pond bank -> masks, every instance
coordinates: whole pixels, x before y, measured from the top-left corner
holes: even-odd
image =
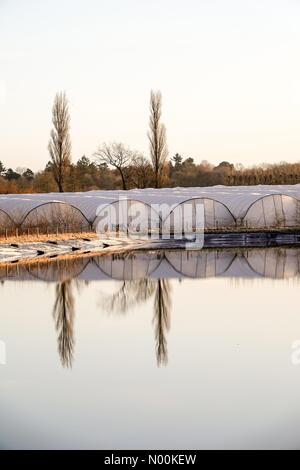
[[[124,238],[98,238],[96,234],[93,233],[89,234],[66,234],[63,236],[51,237],[44,235],[37,240],[35,239],[23,241],[20,239],[0,244],[0,265],[27,262],[49,260],[56,258],[77,257],[103,255],[113,253],[120,253],[137,250],[170,249],[186,249],[186,243],[189,243],[189,249],[193,250],[193,246],[190,240],[184,239],[179,240],[173,239],[152,240]],[[205,233],[204,238],[204,248],[224,249],[229,248],[249,248],[272,247],[295,247],[300,246],[300,231],[289,232],[285,231],[268,232],[264,231],[260,232],[217,232]],[[196,244],[194,249],[199,250]]]

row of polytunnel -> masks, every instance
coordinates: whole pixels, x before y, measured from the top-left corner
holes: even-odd
[[[300,226],[300,185],[249,186],[235,187],[222,186],[191,188],[138,189],[126,191],[92,191],[81,193],[58,193],[7,195],[0,195],[0,229],[5,229],[38,227],[42,230],[60,228],[76,230],[96,230],[106,232],[113,228],[124,226],[134,231],[171,231],[175,232],[182,229],[194,231],[200,228],[210,229],[242,227],[257,228],[293,227]]]

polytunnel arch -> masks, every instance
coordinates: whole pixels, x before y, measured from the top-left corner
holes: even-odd
[[[40,227],[38,228],[49,227],[57,227],[62,228],[62,227],[91,229],[91,225],[88,219],[80,209],[72,204],[61,201],[45,201],[33,207],[24,215],[19,224],[21,228]]]
[[[147,202],[137,199],[129,199],[126,198],[102,204],[104,205],[99,204],[99,208],[97,210],[97,214],[92,223],[92,226],[98,234],[109,232],[108,221],[109,219],[112,229],[114,224],[119,227],[110,231],[122,232],[121,228],[123,227],[123,232],[127,235],[131,232],[148,235],[153,229],[158,232],[161,224],[161,218],[159,214],[153,206]],[[137,205],[144,210],[142,217],[137,220],[140,223],[136,225],[132,224],[127,225],[129,216],[128,215],[128,210],[130,211],[133,205]],[[118,206],[122,203],[123,209],[127,210],[127,214],[121,214],[121,224],[120,222],[120,210],[114,211],[111,210]],[[107,210],[112,212],[109,216],[107,213],[107,219],[105,222],[105,215],[101,220],[100,214]],[[114,220],[115,224],[112,223]]]
[[[270,228],[293,227],[300,226],[300,200],[294,196],[281,193],[277,194],[268,194],[261,196],[251,203],[247,209],[244,216],[242,218],[242,225],[243,225],[249,228]]]
[[[14,228],[16,224],[12,217],[11,217],[9,213],[8,213],[3,209],[0,208],[0,230]]]
[[[177,227],[172,227],[172,219],[168,226],[167,223],[168,219],[175,218],[175,211],[180,211],[185,204],[193,203],[192,214],[192,231],[196,231],[195,208],[195,202],[199,201],[203,202],[204,208],[204,227],[199,228],[212,229],[216,229],[224,227],[236,226],[236,218],[226,204],[220,201],[210,197],[193,197],[182,201],[176,205],[164,219],[163,222],[163,230],[169,229],[169,227],[175,231],[182,231],[182,223]],[[177,222],[182,219],[183,215],[182,213],[177,216]]]

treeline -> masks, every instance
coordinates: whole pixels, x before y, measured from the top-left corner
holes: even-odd
[[[300,163],[291,164],[287,163],[273,164],[266,164],[250,168],[244,168],[240,164],[234,165],[228,162],[223,162],[215,166],[204,160],[198,164],[191,158],[184,158],[177,154],[165,165],[162,176],[162,187],[173,187],[180,186],[184,187],[195,186],[230,185],[285,184],[293,184],[300,183]],[[100,189],[125,189],[155,187],[155,176],[151,164],[142,156],[135,156],[135,160],[122,169],[122,177],[119,169],[109,167],[107,163],[98,163],[84,156],[75,163],[70,165],[65,176],[65,191],[86,191]],[[50,161],[43,170],[35,173],[28,168],[6,169],[0,161],[0,194],[19,193],[57,192],[57,185],[54,179]]]
[[[280,184],[293,184],[300,183],[300,163],[289,163],[283,162],[276,164],[263,164],[251,167],[245,167],[241,164],[234,164],[224,161],[215,166],[206,161],[202,161],[200,164],[196,164],[192,158],[183,159],[180,155],[176,154],[171,160],[169,167],[169,180],[172,186],[201,186],[224,185],[230,186],[249,185],[256,185],[261,184],[265,185]]]
[[[84,191],[100,189],[125,189],[155,187],[177,187],[227,185],[288,184],[300,183],[300,163],[291,164],[283,162],[278,164],[269,165],[265,164],[250,168],[244,168],[241,164],[235,165],[229,162],[224,161],[215,166],[204,160],[198,164],[191,158],[184,158],[178,153],[168,160],[168,153],[166,131],[165,125],[161,122],[162,108],[162,98],[160,92],[151,91],[150,99],[149,128],[147,135],[149,142],[149,159],[137,151],[133,150],[121,143],[102,143],[90,158],[83,156],[76,163],[72,163],[69,107],[65,93],[56,93],[52,110],[52,126],[48,148],[50,159],[43,171],[34,172],[28,168],[5,168],[5,162],[0,162],[0,194],[17,193],[62,192]]]

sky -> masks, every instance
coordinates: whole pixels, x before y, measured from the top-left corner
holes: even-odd
[[[149,156],[147,136],[150,89],[161,90],[163,98],[163,121],[166,126],[170,157],[177,152],[198,162],[205,159],[215,164],[224,160],[247,165],[285,161],[295,162],[300,160],[300,27],[300,0],[60,0],[0,0],[0,160],[8,167],[29,167],[36,171],[43,168],[49,159],[47,148],[51,126],[51,108],[56,91],[66,91],[70,103],[72,150],[73,162],[84,154],[90,158],[102,142],[120,141]]]

